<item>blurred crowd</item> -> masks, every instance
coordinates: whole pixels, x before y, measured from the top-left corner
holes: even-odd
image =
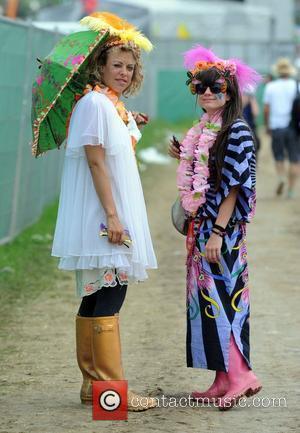
[[[263,104],[263,114],[265,130],[270,137],[272,153],[274,159],[277,178],[275,188],[275,192],[278,196],[286,194],[287,198],[291,199],[295,197],[295,190],[297,178],[299,177],[300,171],[300,106],[299,83],[296,69],[288,58],[279,58],[273,67],[271,72],[265,75],[264,79]],[[257,122],[260,112],[259,105],[257,101],[255,89],[243,94],[243,113],[245,118],[252,130],[256,143],[257,157],[258,159],[261,142],[257,129]]]

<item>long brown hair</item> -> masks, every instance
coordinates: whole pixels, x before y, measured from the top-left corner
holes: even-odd
[[[222,127],[210,152],[209,164],[210,172],[216,174],[216,190],[218,190],[221,184],[222,172],[228,137],[231,127],[235,120],[242,117],[242,102],[240,90],[235,76],[225,78],[227,85],[227,95],[231,98],[224,104],[222,115]],[[200,73],[199,80],[206,80],[215,81],[221,78],[221,76],[217,69],[211,68]],[[214,157],[214,166],[212,168],[212,158]]]

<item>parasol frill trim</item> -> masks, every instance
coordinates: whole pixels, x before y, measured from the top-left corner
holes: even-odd
[[[61,88],[52,102],[46,109],[42,111],[38,117],[33,123],[33,140],[31,144],[31,148],[32,156],[37,157],[47,150],[41,150],[38,145],[39,141],[40,128],[41,124],[44,120],[50,111],[54,106],[58,99],[69,82],[72,78],[75,72],[77,72],[80,67],[82,62],[80,64],[74,65],[73,69],[70,72],[64,84]],[[102,38],[105,37],[108,32],[104,30],[95,38],[95,41],[91,44],[89,48],[89,52],[93,51],[93,50]]]

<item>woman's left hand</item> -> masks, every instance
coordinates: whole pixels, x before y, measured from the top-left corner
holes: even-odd
[[[221,236],[214,234],[216,233],[212,233],[209,239],[206,244],[205,250],[205,254],[206,260],[210,263],[217,263],[220,261],[221,257],[221,249],[223,240]]]

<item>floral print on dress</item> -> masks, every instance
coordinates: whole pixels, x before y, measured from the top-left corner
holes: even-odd
[[[83,282],[82,276],[79,280],[79,287],[77,287],[78,293],[81,297],[84,296],[90,295],[101,289],[103,287],[115,287],[118,283],[121,285],[128,285],[129,279],[128,275],[126,271],[121,269],[117,270],[113,268],[108,268],[103,271],[99,270],[100,271],[99,278],[94,281]],[[81,271],[77,271],[78,273],[83,272]]]
[[[246,264],[247,262],[247,249],[245,241],[245,239],[241,242],[240,253],[240,258],[241,264]]]
[[[110,269],[106,270],[103,276],[103,287],[115,287],[117,284],[115,271],[113,269]]]
[[[249,216],[249,220],[253,219],[254,215],[255,215],[256,207],[256,192],[254,191],[249,198],[249,205],[250,211]]]
[[[246,267],[242,273],[242,281],[246,284],[247,284],[249,280],[248,267]]]
[[[117,277],[119,281],[120,286],[121,285],[127,285],[128,283],[128,276],[125,270],[121,270],[117,273]]]
[[[250,292],[248,287],[245,287],[243,291],[241,296],[242,300],[245,303],[243,304],[249,305],[250,301]]]
[[[187,269],[187,362],[188,367],[204,368],[221,371],[225,371],[228,366],[228,352],[225,348],[227,344],[222,345],[221,341],[229,341],[231,331],[240,341],[243,349],[243,353],[249,365],[249,324],[247,320],[250,308],[249,278],[248,274],[246,232],[245,223],[228,225],[226,229],[227,235],[223,238],[222,253],[219,263],[211,263],[207,261],[205,256],[207,239],[215,222],[209,218],[201,220],[193,242],[188,242]],[[188,236],[192,236],[191,222]]]
[[[95,291],[95,287],[93,283],[91,283],[87,284],[84,288],[84,291],[88,294],[93,293]]]
[[[209,275],[202,269],[200,272],[198,279],[198,288],[201,290],[206,290],[210,291],[213,284],[213,280],[211,276]]]

